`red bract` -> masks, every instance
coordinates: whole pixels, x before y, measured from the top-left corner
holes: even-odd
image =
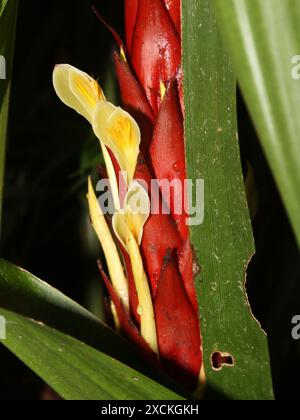
[[[153,298],[156,295],[159,277],[161,272],[166,252],[169,248],[176,249],[180,246],[180,239],[173,222],[171,218],[165,215],[151,215],[144,228],[144,235],[142,243],[142,254],[144,258],[146,270],[151,284],[152,294]]]
[[[125,20],[125,21],[126,43],[129,54],[131,53],[132,44],[133,36],[136,20],[138,9],[139,0],[124,0]]]
[[[195,277],[199,270],[197,263],[194,256],[190,241],[191,240],[187,239],[179,250],[178,255],[179,268],[185,287],[187,293],[191,302],[194,307],[196,312],[198,311],[198,304],[194,282]]]
[[[164,0],[164,2],[169,12],[171,18],[174,24],[179,36],[180,36],[181,32],[181,0]]]
[[[143,141],[142,142],[141,150],[144,155],[148,154],[151,141],[152,141],[153,130],[153,126],[155,119],[155,117],[151,107],[147,99],[144,91],[141,85],[137,81],[130,70],[129,66],[119,54],[115,53],[114,58],[116,71],[119,83],[122,101],[125,108],[135,119],[138,123],[141,129]]]
[[[170,373],[182,382],[188,387],[193,390],[196,386],[201,364],[200,338],[198,317],[188,297],[180,274],[173,258],[168,256],[159,281],[157,293],[155,300],[155,313],[158,336],[160,355],[162,361],[164,361]]]
[[[166,85],[170,80],[174,78],[181,61],[181,49],[180,40],[174,25],[166,8],[160,0],[139,0],[135,26],[133,36],[131,52],[131,62],[136,74],[146,93],[146,95],[155,113],[158,111],[161,99],[160,92],[161,81]]]
[[[180,105],[175,83],[173,81],[169,87],[162,103],[160,107],[154,130],[153,140],[150,149],[150,158],[155,175],[158,180],[164,180],[173,182],[170,191],[171,205],[170,209],[182,239],[184,241],[188,238],[189,234],[187,223],[187,216],[184,209],[186,200],[185,197],[185,188],[186,172],[184,140],[183,121]]]

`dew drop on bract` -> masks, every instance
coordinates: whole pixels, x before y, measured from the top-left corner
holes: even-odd
[[[179,172],[181,172],[184,168],[184,162],[182,161],[177,161],[173,166],[174,171]]]

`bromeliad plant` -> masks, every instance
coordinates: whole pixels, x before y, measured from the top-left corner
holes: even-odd
[[[148,355],[159,360],[162,367],[176,379],[191,390],[195,390],[199,382],[202,360],[197,298],[194,285],[195,263],[189,237],[188,216],[185,211],[177,212],[178,208],[185,208],[186,197],[184,188],[171,188],[170,200],[166,197],[160,181],[165,180],[169,182],[179,181],[183,186],[186,176],[183,119],[184,108],[183,104],[181,58],[180,0],[125,0],[126,45],[120,42],[120,54],[115,53],[115,65],[120,87],[124,110],[108,102],[98,83],[87,74],[67,64],[56,66],[53,76],[54,89],[61,100],[88,120],[100,142],[114,206],[114,213],[111,218],[106,215],[97,198],[90,178],[88,184],[88,200],[92,224],[101,244],[105,256],[108,274],[99,262],[99,268],[111,300],[111,309],[116,327]],[[157,185],[160,189],[159,199],[151,195],[153,180],[157,180]],[[159,212],[150,211],[155,207]]]
[[[100,272],[107,287],[116,329],[132,341],[134,345],[70,299],[22,269],[0,260],[0,341],[65,399],[181,399],[186,393],[161,371],[166,370],[188,388],[195,389],[205,364],[207,397],[235,399],[273,399],[267,340],[251,313],[245,290],[246,269],[255,250],[243,183],[237,134],[236,83],[238,79],[299,241],[300,235],[299,166],[299,120],[297,110],[300,94],[300,84],[291,77],[289,58],[300,52],[294,49],[300,42],[298,27],[300,12],[299,2],[283,2],[279,0],[188,0],[181,2],[177,0],[125,0],[126,43],[113,32],[120,46],[120,53],[114,55],[124,110],[108,103],[98,83],[85,73],[69,65],[56,66],[53,83],[60,98],[90,122],[99,140],[106,167],[114,209],[110,216],[104,213],[104,193],[98,201],[90,178],[88,184],[88,198],[92,223],[102,245],[107,264],[99,263]],[[0,158],[2,165],[0,192],[2,185],[12,57],[12,44],[18,0],[5,0],[0,3],[0,54],[6,57],[8,79],[0,83]],[[205,179],[205,223],[189,230],[186,223],[187,214],[177,211],[186,199],[185,194],[173,188],[169,204],[163,188],[157,196],[149,189],[154,179],[181,183],[186,177],[186,166],[191,180]],[[193,251],[202,264],[201,277],[195,282],[200,299],[198,308],[193,279],[198,270]],[[1,340],[1,325],[7,321],[7,336]],[[185,126],[185,148],[183,138],[183,114]],[[201,341],[199,330],[199,311],[201,315]],[[183,58],[183,73],[181,69],[181,49]],[[184,102],[182,83],[184,73]],[[151,211],[152,206],[160,211]]]

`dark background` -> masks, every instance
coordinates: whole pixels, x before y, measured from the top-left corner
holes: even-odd
[[[89,308],[99,316],[103,314],[101,303],[101,289],[96,266],[97,248],[91,234],[85,199],[87,177],[101,161],[98,145],[91,133],[89,125],[59,102],[52,87],[52,71],[55,64],[66,62],[90,73],[102,83],[109,99],[117,99],[111,55],[115,45],[111,36],[91,11],[91,2],[83,0],[41,2],[36,0],[20,1],[13,83],[7,158],[3,227],[2,255],[7,259],[25,268]],[[300,313],[300,259],[293,235],[275,185],[240,95],[238,95],[239,126],[243,164],[249,161],[253,167],[259,200],[259,210],[253,223],[257,249],[257,253],[249,267],[248,280],[249,297],[254,313],[268,333],[275,390],[277,399],[298,399],[300,371],[300,343],[291,339],[292,317]],[[10,353],[0,347],[0,400],[39,399],[45,387],[43,383]],[[94,0],[94,4],[122,35],[122,0]]]

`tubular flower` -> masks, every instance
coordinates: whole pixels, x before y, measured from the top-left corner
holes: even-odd
[[[183,108],[181,57],[181,0],[124,0],[126,43],[121,46],[121,52],[114,55],[115,64],[124,110],[106,101],[99,84],[86,74],[68,65],[60,65],[55,68],[53,78],[55,90],[62,101],[87,119],[91,124],[102,150],[110,183],[115,209],[112,218],[106,217],[97,199],[90,178],[88,185],[88,200],[92,224],[102,246],[108,269],[108,275],[99,261],[99,269],[110,296],[115,320],[121,332],[152,358],[157,358],[163,369],[192,391],[197,387],[202,367],[201,343],[198,310],[194,281],[196,263],[189,237],[186,206],[187,198],[185,188],[186,171],[183,120]],[[163,181],[168,181],[172,187],[167,192]]]

